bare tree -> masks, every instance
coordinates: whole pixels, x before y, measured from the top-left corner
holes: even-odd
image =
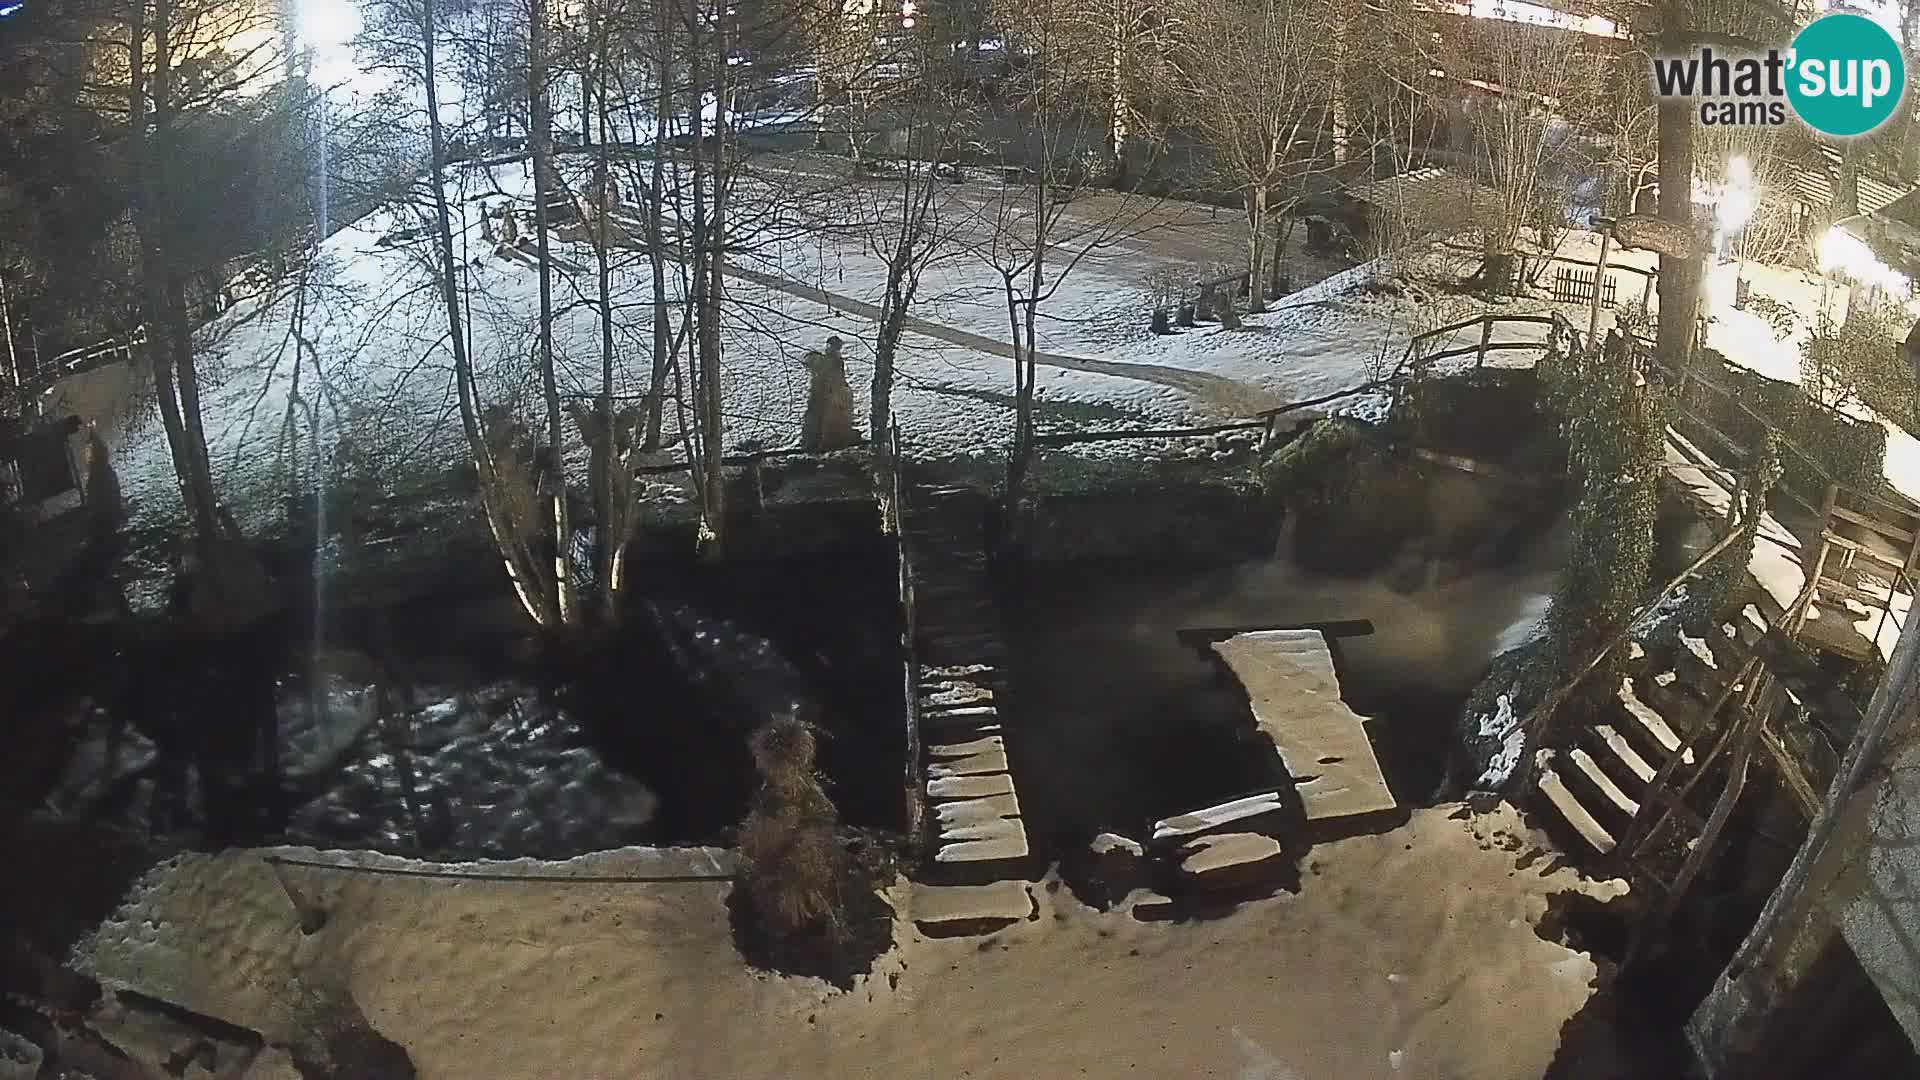
[[[477,474],[482,512],[518,600],[537,627],[555,627],[562,619],[552,567],[538,559],[541,507],[533,486],[532,447],[523,445],[500,410],[488,409],[481,403],[467,332],[460,264],[455,252],[451,211],[446,192],[449,145],[441,111],[443,29],[441,0],[384,0],[369,7],[362,44],[382,66],[404,76],[424,97],[429,159],[424,178],[432,243],[430,257],[447,319],[446,345],[452,355],[459,410],[468,453]]]
[[[1249,224],[1247,260],[1252,311],[1264,310],[1266,247],[1272,221],[1305,196],[1307,178],[1332,166],[1332,161],[1320,156],[1322,110],[1335,57],[1334,44],[1327,31],[1334,7],[1323,0],[1186,0],[1182,7],[1182,31],[1176,46],[1178,78],[1186,117],[1225,178],[1241,196]]]
[[[1000,20],[1023,64],[1006,93],[1031,124],[1035,157],[1028,182],[1007,182],[956,231],[967,248],[999,278],[1007,316],[1016,375],[1015,430],[1009,465],[1008,499],[1013,504],[1025,497],[1036,432],[1034,414],[1039,348],[1037,328],[1041,312],[1082,260],[1138,231],[1152,203],[1148,200],[1114,194],[1099,196],[1100,204],[1072,209],[1094,179],[1076,125],[1087,85],[1098,85],[1075,52],[1075,7],[1070,0],[1023,0],[1001,9]]]
[[[1542,208],[1564,202],[1566,194],[1555,182],[1557,156],[1567,152],[1567,117],[1587,115],[1598,89],[1602,58],[1579,35],[1545,33],[1538,28],[1492,19],[1467,19],[1456,32],[1448,71],[1468,86],[1467,117],[1475,135],[1482,177],[1494,192],[1481,230],[1485,257],[1484,283],[1493,294],[1509,289],[1521,229],[1540,221]]]

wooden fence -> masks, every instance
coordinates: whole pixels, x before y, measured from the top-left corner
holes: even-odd
[[[1556,268],[1551,289],[1555,302],[1586,304],[1593,303],[1598,275],[1598,268],[1592,271],[1563,266]],[[1601,303],[1610,308],[1616,305],[1618,298],[1618,282],[1609,275],[1599,287]]]

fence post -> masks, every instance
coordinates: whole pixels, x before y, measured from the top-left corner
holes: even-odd
[[[1483,369],[1493,330],[1494,316],[1483,316],[1481,340],[1476,357],[1476,372]]]

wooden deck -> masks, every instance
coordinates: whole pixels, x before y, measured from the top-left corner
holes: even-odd
[[[1309,822],[1393,810],[1397,804],[1384,778],[1362,719],[1343,702],[1327,640],[1318,630],[1267,630],[1239,634],[1211,645],[1245,687],[1258,728],[1271,740],[1292,778]]]

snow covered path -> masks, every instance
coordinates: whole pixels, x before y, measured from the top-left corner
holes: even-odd
[[[1249,383],[1212,373],[1164,364],[1098,360],[1039,350],[1034,355],[1035,363],[1064,370],[1079,371],[1147,382],[1176,389],[1201,399],[1225,416],[1241,418],[1285,403],[1278,395]],[[878,305],[773,274],[729,266],[726,273],[805,299],[821,303],[830,309],[851,313],[878,323],[882,313]],[[902,323],[912,333],[1013,360],[1017,354],[1009,342],[937,323],[911,314]]]
[[[1569,889],[1614,896],[1621,886],[1586,882],[1529,850],[1544,843],[1505,805],[1488,814],[1457,817],[1455,805],[1418,810],[1403,828],[1315,847],[1301,893],[1255,902],[1222,919],[1170,925],[1091,911],[1065,892],[1033,887],[1039,915],[987,939],[924,939],[901,910],[897,946],[852,993],[834,994],[820,981],[769,977],[748,971],[730,940],[724,883],[622,885],[436,881],[285,868],[290,884],[329,913],[324,928],[303,938],[284,893],[254,852],[180,856],[152,872],[124,909],[79,950],[82,971],[281,1039],[309,1019],[291,1011],[293,981],[346,984],[375,1028],[407,1049],[425,1080],[670,1077],[788,1080],[923,1077],[1024,1078],[1064,1076],[1537,1079],[1553,1057],[1563,1024],[1593,993],[1594,961],[1536,934],[1550,895]],[[625,849],[545,868],[584,875],[676,873],[675,858],[711,865],[709,854]]]

